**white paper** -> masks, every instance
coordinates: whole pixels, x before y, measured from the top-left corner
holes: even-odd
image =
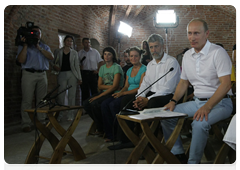
[[[169,117],[184,116],[188,116],[184,113],[182,113],[169,111],[163,110],[166,108],[164,107],[159,107],[161,108],[145,109],[143,111],[139,111],[140,114],[136,115],[132,115],[128,117],[140,120],[148,119],[158,117]]]

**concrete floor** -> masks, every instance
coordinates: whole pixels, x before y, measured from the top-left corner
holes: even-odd
[[[91,136],[86,136],[92,121],[90,117],[85,114],[81,118],[77,127],[73,135],[74,138],[78,141],[82,148],[86,156],[86,159],[78,161],[74,161],[73,156],[70,154],[63,156],[61,164],[114,164],[114,151],[110,150],[106,147],[112,145],[112,143],[105,143],[103,137]],[[29,133],[25,133],[21,132],[20,124],[13,126],[9,127],[5,127],[4,132],[4,158],[7,164],[24,164],[25,160],[30,149],[34,141],[35,137],[35,130]],[[134,148],[124,149],[115,151],[115,155],[116,160],[115,160],[117,164],[124,164],[127,160],[128,157],[133,149]],[[52,152],[52,148],[50,144],[45,140],[41,150],[40,155],[46,157],[51,157]],[[183,136],[184,141],[184,145],[185,149],[189,145],[190,139]],[[70,124],[70,123],[66,121],[61,121],[61,124],[66,130]],[[214,161],[207,161],[204,155],[201,162],[203,164],[210,164]],[[221,145],[213,140],[216,153],[219,149]],[[39,164],[48,164],[48,161],[43,159],[39,159]],[[146,160],[139,160],[138,164],[146,164]],[[61,137],[53,129],[53,133],[59,138]],[[70,151],[69,147],[67,146],[66,150]]]

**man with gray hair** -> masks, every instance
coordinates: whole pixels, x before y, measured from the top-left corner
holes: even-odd
[[[153,108],[162,107],[167,104],[172,97],[176,87],[180,79],[180,67],[177,60],[173,57],[168,55],[169,54],[164,53],[164,42],[162,36],[158,34],[153,34],[149,36],[148,41],[150,51],[153,57],[153,60],[149,62],[147,66],[147,70],[142,82],[138,90],[138,94],[142,92],[154,82],[166,73],[172,68],[174,68],[174,70],[170,72],[138,97],[135,101],[133,101],[134,105],[127,106],[128,109],[137,109],[141,110],[145,108]],[[126,148],[134,146],[127,138],[126,136],[121,134],[119,139],[122,143],[108,147],[110,150],[114,150]],[[132,122],[128,122],[128,123],[131,130],[134,126]]]
[[[152,61],[148,63],[146,73],[139,89],[138,94],[145,90],[148,87],[159,78],[169,71],[173,67],[174,69],[147,90],[140,95],[134,102],[134,107],[140,110],[144,108],[152,108],[163,107],[172,97],[176,87],[180,79],[180,67],[177,61],[174,57],[170,56],[164,52],[164,41],[161,35],[157,34],[153,34],[149,36],[148,41],[150,51],[153,57]]]
[[[208,137],[211,126],[212,125],[221,120],[228,118],[231,114],[233,109],[232,102],[229,95],[232,95],[231,88],[231,70],[232,64],[230,58],[225,50],[221,47],[208,41],[209,32],[206,21],[200,19],[194,19],[189,22],[187,28],[188,38],[192,49],[188,50],[184,55],[182,63],[182,70],[181,79],[171,100],[165,107],[171,111],[184,113],[188,114],[188,117],[193,117],[192,128],[192,137],[188,162],[190,164],[196,164],[200,163]],[[175,118],[161,121],[165,140],[167,140],[175,127],[177,122]],[[176,105],[178,100],[183,96],[189,85],[190,82],[194,88],[194,101],[191,101]],[[173,154],[181,155],[184,159],[184,150],[180,138],[178,138],[171,151]]]

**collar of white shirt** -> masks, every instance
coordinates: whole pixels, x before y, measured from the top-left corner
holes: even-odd
[[[206,56],[208,54],[210,46],[211,46],[211,43],[207,40],[207,41],[205,45],[199,53],[196,53],[193,47],[191,50],[191,53],[194,58],[195,53],[196,54],[202,54]]]
[[[91,46],[88,52],[90,51],[92,51],[92,50]],[[83,48],[83,51],[87,53],[87,50],[86,52]]]

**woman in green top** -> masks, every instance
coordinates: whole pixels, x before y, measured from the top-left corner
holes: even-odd
[[[123,71],[121,67],[121,66],[116,63],[117,61],[116,52],[114,48],[112,47],[105,47],[103,51],[103,57],[106,64],[105,64],[100,68],[99,72],[98,85],[98,89],[103,91],[89,98],[83,102],[83,106],[85,110],[94,121],[95,122],[97,127],[97,131],[93,134],[102,134],[103,132],[103,125],[102,120],[101,105],[102,101],[103,101],[109,97],[114,93],[120,91],[118,90],[122,88],[124,79],[123,75]]]
[[[101,107],[102,114],[103,118],[103,122],[106,140],[105,138],[105,142],[110,142],[115,140],[116,134],[114,138],[114,135],[113,131],[114,129],[114,133],[117,127],[117,123],[113,124],[116,117],[116,113],[117,115],[121,109],[121,105],[122,101],[128,102],[133,99],[137,92],[145,74],[146,70],[146,66],[141,63],[141,56],[145,51],[142,50],[137,47],[132,47],[126,52],[128,52],[130,61],[131,62],[133,66],[129,68],[126,74],[126,78],[125,85],[121,90],[120,92],[115,93],[110,97],[102,102]]]

